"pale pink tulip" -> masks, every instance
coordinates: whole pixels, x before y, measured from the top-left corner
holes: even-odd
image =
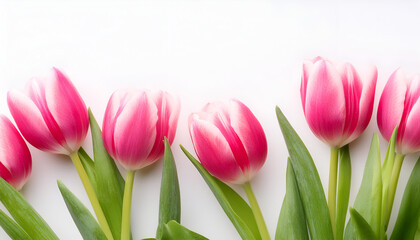
[[[231,183],[240,184],[250,181],[261,168],[266,160],[267,152],[267,142],[263,128],[247,106],[237,100],[232,100],[227,103],[223,103],[219,102],[207,104],[200,113],[194,113],[190,116],[189,123],[189,129],[191,138],[197,155],[203,167],[213,175],[223,181]]]
[[[406,77],[402,70],[397,69],[390,77],[382,93],[378,107],[377,120],[379,129],[384,138],[389,140],[395,127],[399,126],[397,134],[396,147],[398,153],[405,154],[416,152],[420,150],[420,98],[420,75],[418,74],[410,78]]]
[[[165,92],[160,91],[156,93],[151,93],[146,91],[132,90],[121,90],[115,92],[111,97],[108,103],[103,122],[103,138],[104,144],[109,154],[118,162],[128,170],[135,171],[153,163],[161,157],[164,151],[164,146],[163,141],[166,136],[170,144],[174,140],[180,109],[180,103],[178,98],[172,96]]]
[[[377,71],[376,67],[372,66],[364,82],[362,80],[355,68],[350,63],[340,64],[335,64],[328,60],[318,57],[314,59],[305,61],[303,65],[303,72],[301,84],[301,99],[305,116],[310,128],[317,137],[328,144],[332,147],[341,147],[349,143],[361,135],[369,123],[372,114],[377,76]]]
[[[12,91],[8,93],[8,103],[10,111],[20,131],[27,141],[35,147],[41,150],[53,153],[69,155],[79,149],[85,138],[88,130],[89,124],[88,114],[86,106],[76,89],[68,78],[61,72],[57,69],[53,68],[50,75],[42,78],[34,78],[29,81],[23,91]]]
[[[0,130],[1,134],[0,141],[0,177],[1,177],[18,190],[20,190],[26,182],[30,175],[32,168],[32,162],[30,153],[28,148],[25,142],[17,130],[7,117],[0,115]]]

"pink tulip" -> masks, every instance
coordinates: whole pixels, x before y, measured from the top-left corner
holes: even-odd
[[[384,138],[389,140],[395,127],[399,126],[397,134],[396,147],[398,153],[405,154],[416,152],[420,150],[420,98],[420,74],[414,76],[410,78],[406,77],[402,70],[397,69],[390,77],[382,93],[378,107],[377,120],[379,129]]]
[[[305,116],[310,128],[317,137],[328,144],[332,147],[341,147],[349,143],[360,136],[369,123],[372,114],[377,76],[377,69],[373,66],[370,70],[365,82],[363,83],[355,68],[349,62],[341,65],[335,64],[328,60],[318,57],[314,59],[305,61],[303,65],[303,72],[301,86],[301,99]]]
[[[0,131],[2,135],[0,139],[0,176],[10,184],[18,190],[20,190],[26,182],[30,175],[32,167],[32,162],[30,153],[28,148],[25,142],[17,130],[7,117],[0,115]]]
[[[267,153],[267,142],[263,128],[247,106],[237,100],[232,100],[227,103],[216,102],[208,104],[198,113],[194,113],[190,116],[189,123],[189,128],[190,134],[196,153],[204,168],[214,176],[225,182],[240,184],[250,181],[263,165],[266,159]]]
[[[53,153],[68,155],[78,150],[86,137],[89,125],[88,115],[86,106],[76,89],[67,77],[57,69],[53,68],[49,76],[41,78],[35,78],[30,80],[23,91],[12,91],[8,93],[8,103],[10,111],[20,131],[27,141],[35,147],[41,150]]]
[[[171,145],[175,136],[178,119],[180,111],[180,104],[179,99],[172,96],[165,92],[160,91],[156,93],[134,90],[121,90],[115,92],[111,97],[108,103],[103,122],[103,138],[104,144],[108,152],[111,156],[128,170],[135,171],[153,163],[161,157],[164,151],[164,146],[163,142],[165,135]]]

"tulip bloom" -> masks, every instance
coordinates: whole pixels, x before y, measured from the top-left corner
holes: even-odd
[[[247,106],[237,100],[232,100],[228,103],[215,103],[207,104],[201,112],[192,114],[189,120],[189,128],[192,141],[196,152],[203,166],[214,176],[226,182],[240,184],[250,181],[263,165],[266,159],[267,153],[267,142],[263,128]]]
[[[30,144],[41,150],[53,153],[69,155],[79,149],[85,138],[88,130],[89,124],[88,114],[86,106],[76,89],[67,77],[57,69],[53,68],[50,76],[43,78],[34,78],[30,80],[23,91],[12,91],[8,93],[8,103],[10,111],[21,133]]]
[[[349,62],[342,65],[335,64],[320,57],[314,59],[305,61],[303,65],[303,72],[301,84],[301,100],[305,116],[310,128],[317,137],[328,144],[332,147],[341,147],[349,143],[360,136],[369,123],[372,114],[377,76],[377,72],[376,67],[372,67],[364,83],[354,67]]]
[[[3,115],[0,115],[0,132],[2,133],[2,137],[0,139],[0,177],[1,177],[18,190],[20,190],[26,182],[30,175],[32,167],[32,162],[30,153],[28,148],[25,142],[17,130],[8,118]]]
[[[180,104],[179,99],[172,96],[165,92],[152,93],[143,91],[129,91],[121,90],[114,93],[111,97],[108,103],[103,122],[103,138],[104,144],[109,154],[127,170],[135,171],[153,163],[162,156],[164,149],[163,139],[166,136],[171,144],[174,140],[180,109]]]
[[[306,120],[313,133],[320,139],[330,145],[331,151],[330,171],[328,192],[328,203],[333,231],[336,235],[335,238],[342,239],[344,230],[345,216],[339,214],[336,216],[337,168],[338,170],[338,152],[340,148],[346,148],[341,150],[348,153],[346,145],[361,135],[367,126],[372,115],[377,77],[377,71],[376,67],[372,67],[363,83],[361,78],[355,68],[349,63],[342,64],[337,64],[323,58],[318,57],[314,59],[305,61],[303,65],[303,72],[301,82],[301,100]],[[340,172],[346,172],[349,176],[351,171],[349,159],[345,158],[346,163],[340,165]],[[340,184],[339,189],[349,189],[348,186],[341,186]],[[336,225],[336,217],[340,220],[340,224]]]
[[[112,235],[94,190],[84,169],[78,155],[78,151],[86,137],[89,126],[89,120],[87,108],[84,102],[74,86],[68,78],[62,72],[55,68],[53,68],[49,76],[38,78],[34,78],[30,80],[23,91],[12,91],[8,93],[8,105],[11,113],[21,133],[29,143],[40,150],[56,154],[63,154],[67,155],[71,158],[83,184],[102,229],[107,237],[112,240]]]
[[[402,70],[397,69],[390,77],[382,93],[378,106],[377,119],[378,127],[383,137],[389,141],[395,127],[398,126],[398,130],[396,142],[396,151],[403,155],[416,152],[420,150],[420,127],[419,123],[420,119],[420,74],[416,75],[410,78],[406,77]]]
[[[249,182],[261,168],[266,160],[267,152],[267,142],[263,128],[247,106],[237,100],[232,100],[227,103],[218,102],[207,104],[200,112],[192,114],[189,119],[189,129],[194,148],[203,167],[214,176],[223,181],[236,184],[242,184],[246,193],[252,209],[261,235],[263,240],[270,239],[270,237],[265,222],[258,204]]]
[[[163,155],[164,149],[163,139],[166,137],[171,145],[174,139],[180,110],[180,104],[179,99],[172,96],[165,92],[160,91],[156,93],[134,90],[121,90],[114,93],[111,97],[108,103],[103,122],[103,142],[109,154],[127,170],[126,176],[123,205],[121,240],[130,240],[130,219],[132,192],[135,171],[147,166],[155,162]]]

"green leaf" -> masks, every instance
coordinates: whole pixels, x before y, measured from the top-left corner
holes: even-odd
[[[83,239],[88,240],[92,239],[99,240],[103,239],[104,240],[108,240],[97,222],[90,212],[76,196],[59,180],[57,182],[60,191],[68,209],[77,227],[83,238]]]
[[[24,229],[26,233],[34,239],[53,240],[58,240],[58,238],[52,230],[44,220],[32,207],[24,198],[21,193],[16,190],[4,180],[5,179],[0,178],[0,199],[3,204],[7,209],[16,222]]]
[[[336,229],[336,240],[343,239],[344,230],[346,218],[347,211],[349,203],[349,199],[351,182],[351,162],[349,150],[349,146],[347,145],[339,149],[339,175],[337,197],[337,206]]]
[[[189,240],[209,240],[203,236],[199,234],[189,230],[178,223],[176,221],[172,220],[166,224],[165,225],[162,237],[162,240],[182,240],[180,239]]]
[[[124,181],[114,161],[107,152],[103,144],[102,133],[97,122],[94,117],[90,109],[89,110],[89,117],[92,137],[94,157],[94,163],[96,178],[97,196],[113,235],[114,239],[119,239],[121,235],[122,207],[124,188]]]
[[[374,232],[369,224],[363,217],[363,216],[358,213],[356,209],[350,208],[350,214],[351,218],[354,223],[356,230],[358,233],[358,238],[356,239],[365,240],[372,240],[377,239],[377,238]]]
[[[225,212],[235,227],[242,238],[242,239],[253,240],[260,240],[261,238],[255,218],[251,209],[247,203],[243,199],[243,198],[227,185],[216,178],[206,171],[198,161],[182,146],[181,147],[182,150],[188,158],[193,164],[202,176],[212,191],[214,195]]]
[[[277,118],[279,123],[291,158],[291,162],[295,173],[297,183],[306,217],[308,224],[311,239],[321,239],[323,240],[334,239],[330,217],[325,195],[322,184],[320,180],[318,172],[310,154],[304,144],[286,118],[281,111],[279,107],[276,107]]]
[[[162,173],[161,190],[160,194],[159,217],[159,221],[156,236],[157,240],[161,238],[164,228],[165,224],[172,220],[180,222],[181,210],[180,193],[176,167],[170,145],[168,141],[165,136],[164,145],[165,143],[164,161]]]
[[[95,191],[96,194],[97,192],[96,175],[95,171],[94,162],[91,158],[86,152],[83,148],[80,148],[78,152],[79,157],[84,168],[88,176],[90,182]]]
[[[0,211],[0,225],[3,229],[10,237],[11,239],[16,240],[32,240],[32,239],[18,224],[1,210]]]
[[[420,209],[420,157],[412,171],[404,192],[395,226],[393,231],[391,235],[391,240],[395,240],[414,239],[417,230],[419,225]]]
[[[378,136],[374,133],[372,140],[367,160],[365,166],[362,182],[354,204],[354,208],[369,224],[376,235],[382,238],[384,231],[380,228],[381,222],[382,189],[382,175],[379,142]],[[352,219],[349,220],[345,232],[345,239],[355,239],[358,235]]]
[[[304,211],[301,200],[299,190],[297,184],[293,167],[289,157],[287,166],[286,183],[286,195],[285,195],[280,214],[277,227],[275,239],[278,240],[302,240],[309,239],[305,216]]]

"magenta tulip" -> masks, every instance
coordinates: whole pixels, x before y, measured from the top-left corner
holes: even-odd
[[[397,132],[396,147],[397,152],[404,155],[410,153],[416,152],[420,150],[420,127],[419,123],[420,119],[420,74],[416,75],[410,78],[406,77],[402,70],[397,69],[390,77],[382,93],[378,106],[377,119],[379,129],[384,138],[389,140],[395,127],[399,127]]]
[[[20,190],[26,182],[30,175],[32,167],[32,162],[30,153],[28,148],[25,142],[17,130],[8,118],[3,115],[0,115],[0,131],[2,135],[0,139],[0,176],[10,184],[18,190]]]
[[[301,99],[305,116],[308,123],[314,134],[332,147],[341,147],[349,143],[360,136],[369,123],[372,114],[377,76],[377,71],[376,67],[371,67],[364,83],[355,68],[349,63],[339,65],[318,56],[317,58],[305,61],[303,65],[303,72],[301,86]]]
[[[88,130],[89,124],[88,114],[86,106],[79,94],[69,79],[61,72],[57,69],[53,68],[51,74],[47,77],[31,79],[28,83],[23,91],[12,91],[8,93],[8,103],[10,111],[20,131],[27,141],[35,147],[41,150],[53,153],[69,155],[79,149],[85,138]]]
[[[231,100],[229,103],[222,103],[219,102],[207,104],[200,113],[194,113],[190,116],[189,125],[190,135],[196,152],[204,168],[214,176],[225,182],[240,184],[249,182],[264,164],[267,154],[267,142],[263,128],[247,106],[237,100]]]
[[[175,136],[180,109],[180,104],[179,99],[172,96],[165,92],[152,93],[144,91],[130,90],[121,90],[114,93],[111,97],[108,103],[103,122],[103,139],[106,149],[113,158],[128,170],[135,171],[153,163],[162,156],[164,149],[163,139],[166,136],[171,144]]]

